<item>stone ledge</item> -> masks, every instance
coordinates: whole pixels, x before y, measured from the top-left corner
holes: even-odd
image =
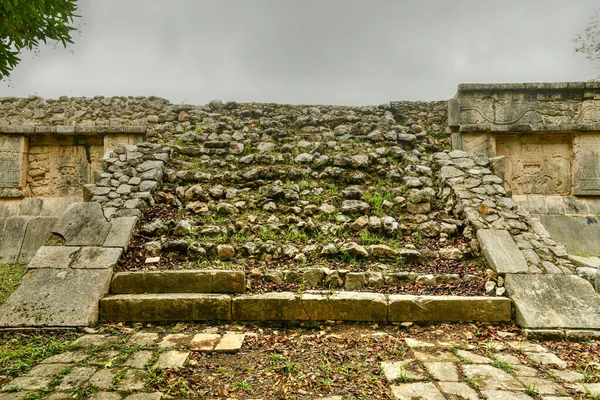
[[[111,126],[107,125],[89,126],[57,125],[53,126],[41,125],[0,125],[0,133],[11,134],[29,135],[38,134],[85,135],[107,134],[116,133],[145,134],[147,130],[147,126]]]
[[[231,320],[231,299],[230,295],[208,294],[188,294],[154,294],[132,295],[117,295],[104,298],[100,302],[100,318],[115,321],[176,321]]]
[[[326,320],[388,322],[415,321],[439,321],[452,322],[463,321],[506,322],[511,320],[511,300],[507,298],[479,297],[388,295],[362,292],[338,292],[331,295],[316,293],[308,293],[300,296],[290,292],[251,294],[236,296],[217,294],[177,293],[109,296],[101,300],[101,317],[106,320],[115,321],[182,321],[205,320],[266,321],[321,321]]]
[[[119,272],[114,275],[111,285],[111,293],[116,294],[166,293],[244,293],[246,284],[244,271],[204,270],[191,270],[189,271],[163,271],[141,272]]]
[[[513,91],[532,90],[536,89],[541,90],[571,90],[594,89],[600,88],[600,83],[596,82],[528,82],[524,83],[482,83],[460,84],[458,86],[458,92],[473,91],[492,91],[496,90],[507,91]]]

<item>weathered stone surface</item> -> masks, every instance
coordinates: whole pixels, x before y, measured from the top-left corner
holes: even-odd
[[[533,398],[522,392],[511,391],[501,390],[481,390],[482,394],[484,395],[487,400],[533,400]]]
[[[122,254],[123,250],[122,248],[88,247],[82,247],[80,251],[76,253],[70,265],[70,268],[79,269],[111,269],[115,267],[121,254]]]
[[[6,327],[27,326],[85,326],[95,323],[98,317],[98,301],[108,290],[112,271],[107,269],[103,270],[45,269],[29,270],[24,277],[20,286],[0,308],[0,326]]]
[[[122,380],[118,384],[118,389],[124,391],[135,391],[144,389],[147,383],[146,372],[141,370],[135,369],[129,369],[125,374]]]
[[[111,228],[111,224],[106,220],[100,204],[93,202],[87,203],[73,203],[67,208],[53,229],[52,232],[61,236],[65,239],[65,244],[71,246],[102,246]]]
[[[280,293],[272,293],[253,295],[244,295],[236,297],[232,300],[232,316],[234,320],[241,321],[294,321],[307,320],[308,316],[303,307],[300,298],[289,292],[282,292]]]
[[[141,369],[145,369],[148,364],[153,357],[153,353],[151,351],[143,350],[141,351],[137,351],[130,355],[124,364],[132,368]]]
[[[490,365],[478,364],[474,364],[470,365],[463,365],[463,372],[466,377],[475,381],[483,391],[487,389],[492,390],[500,389],[501,390],[512,390],[517,391],[523,389],[523,385],[505,371]]]
[[[100,390],[108,390],[111,386],[112,382],[115,377],[115,371],[108,369],[100,369],[94,373],[90,378],[88,382],[90,386],[91,385],[98,388]]]
[[[477,392],[470,387],[464,382],[439,382],[438,384],[441,391],[448,396],[452,400],[478,400],[479,398]]]
[[[455,364],[450,362],[431,362],[429,363],[425,363],[425,367],[431,376],[436,380],[446,382],[459,382],[459,376]]]
[[[26,263],[30,261],[40,247],[44,245],[52,229],[58,220],[58,218],[41,217],[37,217],[28,220],[25,234],[20,251],[18,262],[21,263]]]
[[[164,352],[160,354],[158,359],[154,367],[161,368],[178,368],[183,367],[190,353],[189,351],[184,351],[170,350]]]
[[[186,294],[169,293],[164,294],[117,295],[104,298],[100,301],[100,312],[102,319],[113,321],[189,321],[212,320],[231,320],[230,296],[226,295],[186,293]]]
[[[96,372],[96,368],[92,367],[75,367],[64,377],[60,384],[57,388],[59,390],[67,390],[72,389],[81,385],[89,380],[92,375]]]
[[[79,338],[72,343],[77,346],[86,347],[96,347],[107,346],[116,344],[120,341],[119,337],[114,335],[96,334],[88,334]]]
[[[481,229],[477,231],[477,237],[484,255],[489,266],[499,274],[512,273],[528,273],[529,269],[526,260],[515,243],[508,231],[500,230]]]
[[[226,333],[228,334],[224,334],[214,348],[214,352],[236,352],[240,350],[243,344],[245,339],[245,334]]]
[[[29,269],[40,269],[44,268],[63,269],[69,268],[69,266],[76,255],[80,252],[81,248],[79,247],[53,246],[41,246],[38,250],[28,265]]]
[[[332,306],[335,320],[350,321],[385,321],[387,316],[387,301],[384,295],[376,293],[354,292],[337,292],[329,297],[329,302]]]
[[[200,334],[196,334],[192,339],[190,343],[190,347],[192,351],[198,351],[207,352],[212,351],[220,340],[222,335],[216,334],[202,333]]]
[[[558,215],[543,214],[539,216],[541,222],[550,234],[553,240],[565,245],[570,253],[574,254],[579,253],[593,255],[600,255],[600,243],[597,239],[600,235],[600,218],[596,216]]]
[[[430,382],[426,383],[417,382],[419,383],[407,383],[396,386],[392,385],[391,388],[392,392],[396,399],[401,400],[428,399],[429,400],[444,400],[444,397],[433,383]]]
[[[26,231],[27,222],[26,218],[20,217],[11,217],[13,218],[0,219],[0,263],[7,264],[14,264],[18,262],[19,256]]]
[[[193,338],[191,334],[177,333],[173,334],[168,334],[164,336],[159,344],[159,348],[169,348],[176,347],[185,346],[189,345],[192,339]]]
[[[49,386],[52,379],[51,377],[31,376],[22,376],[12,380],[3,386],[3,390],[15,388],[19,388],[23,390],[39,390]]]
[[[600,316],[597,312],[600,307],[600,295],[596,293],[590,283],[576,275],[517,275],[511,274],[506,276],[505,285],[509,294],[514,302],[516,310],[516,323],[525,328],[539,329],[558,328],[589,329],[600,329]]]
[[[115,294],[156,293],[244,293],[246,285],[244,271],[206,270],[188,270],[186,271],[161,271],[139,272],[130,272],[118,273],[114,275],[111,285],[111,292]]]
[[[104,247],[118,247],[122,248],[126,251],[130,242],[138,220],[138,217],[119,217],[111,220],[111,228],[103,244]]]
[[[129,345],[133,346],[137,345],[142,346],[149,346],[155,344],[159,338],[158,333],[150,332],[137,332],[130,337],[128,343]]]
[[[0,138],[0,188],[23,189],[25,184],[26,170],[27,142],[24,136],[1,135]]]
[[[381,362],[381,368],[384,375],[387,381],[391,383],[395,383],[400,376],[403,375],[403,377],[413,380],[422,380],[426,377],[421,370],[414,370],[415,366],[414,359],[407,359],[409,360],[395,361],[385,362]]]
[[[90,395],[89,399],[92,400],[121,400],[122,396],[115,392],[98,391]]]
[[[389,295],[388,318],[389,322],[399,321],[511,321],[511,302],[508,298],[445,296],[423,296],[401,295]]]

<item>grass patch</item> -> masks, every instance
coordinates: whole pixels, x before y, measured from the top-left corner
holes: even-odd
[[[8,264],[2,264],[0,267],[0,305],[3,304],[14,291],[16,289],[27,270],[27,265],[23,264],[16,264],[12,265]]]
[[[40,361],[52,355],[60,353],[72,346],[68,343],[78,336],[75,332],[66,332],[51,334],[44,332],[43,334],[37,333],[6,333],[0,336],[0,375],[13,376],[21,374],[28,371],[36,364]]]

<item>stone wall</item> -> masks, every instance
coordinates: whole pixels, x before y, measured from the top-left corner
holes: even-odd
[[[506,184],[515,194],[564,195],[600,195],[600,91],[600,83],[568,83],[494,84],[473,84],[459,85],[457,95],[449,101],[449,125],[453,133],[453,148],[471,152],[478,152],[491,157],[504,155],[506,159]]]
[[[256,117],[278,114],[286,114],[291,111],[312,110],[310,114],[306,113],[302,120],[297,121],[299,129],[315,118],[316,109],[326,123],[335,123],[339,114],[345,114],[352,110],[360,118],[360,114],[382,115],[385,111],[392,112],[396,118],[410,124],[419,124],[432,131],[443,131],[446,125],[447,109],[445,101],[427,102],[416,102],[400,101],[373,107],[319,106],[289,105],[280,105],[273,103],[260,104],[256,103],[248,104],[229,102],[213,101],[206,105],[171,104],[168,100],[156,97],[109,97],[77,98],[61,97],[57,99],[45,99],[35,96],[25,98],[5,97],[0,99],[0,125],[21,126],[25,125],[48,126],[102,127],[106,130],[130,126],[146,126],[148,138],[164,136],[165,132],[175,131],[182,133],[198,122],[220,110],[235,109],[246,105],[251,106]]]

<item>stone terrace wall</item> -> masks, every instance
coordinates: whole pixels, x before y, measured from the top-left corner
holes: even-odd
[[[372,110],[383,112],[390,111],[397,120],[403,120],[407,124],[418,124],[429,130],[442,131],[446,127],[447,113],[446,101],[426,102],[414,102],[402,101],[371,107],[320,106],[282,105],[271,103],[260,104],[256,103],[247,104],[231,102],[224,103],[217,100],[201,106],[171,103],[166,99],[155,97],[109,97],[77,98],[61,97],[57,99],[45,99],[35,96],[25,98],[5,97],[0,99],[0,125],[40,125],[107,126],[114,127],[134,125],[147,125],[147,138],[159,137],[173,129],[180,133],[186,132],[186,128],[217,111],[232,109],[247,106],[252,109],[256,116],[283,113],[287,110],[318,109],[323,117],[323,122],[335,122],[337,110],[354,110],[357,114],[363,111]],[[315,117],[306,114],[307,122]],[[297,121],[301,126],[303,121]]]

